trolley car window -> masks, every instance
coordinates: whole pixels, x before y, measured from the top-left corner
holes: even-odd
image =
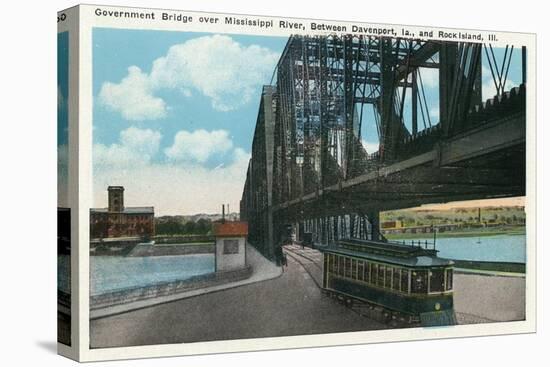
[[[353,259],[351,261],[351,275],[352,279],[357,279],[357,260]]]
[[[376,285],[378,282],[378,264],[371,264],[371,283]]]
[[[371,275],[370,277],[371,271],[371,264],[370,262],[366,262],[365,265],[365,274],[364,279],[366,282],[370,282],[371,280]]]
[[[364,279],[364,262],[359,260],[358,262],[357,273],[358,277],[357,278],[358,280],[363,281]]]
[[[447,269],[446,272],[446,290],[452,290],[453,286],[453,270],[451,269]]]
[[[384,282],[385,266],[383,265],[379,265],[378,270],[378,280],[377,285],[382,287],[384,286]]]
[[[334,265],[335,256],[331,254],[328,255],[329,263],[329,272],[334,273],[335,271],[335,263]]]
[[[425,270],[418,270],[412,272],[411,288],[411,292],[414,293],[427,293],[427,271]]]
[[[345,275],[345,271],[344,273],[345,267],[345,263],[344,265],[345,258],[341,256],[339,256],[338,265],[338,275],[343,276]]]
[[[392,288],[395,290],[399,291],[400,289],[400,273],[401,269],[397,268],[394,268],[393,271],[393,281]]]
[[[345,277],[351,277],[351,259],[349,258],[345,258]]]
[[[403,269],[401,271],[401,291],[407,293],[408,293],[408,286],[409,270]]]
[[[445,287],[444,280],[444,273],[443,269],[432,269],[430,272],[430,292],[443,292]]]
[[[391,289],[392,285],[392,278],[393,268],[389,266],[386,266],[385,277],[385,281],[384,286]]]

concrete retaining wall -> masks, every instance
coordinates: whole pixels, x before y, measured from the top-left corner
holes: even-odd
[[[113,292],[92,296],[90,300],[90,308],[93,310],[136,301],[175,294],[201,288],[214,286],[245,279],[251,276],[252,272],[252,268],[248,266],[241,269],[230,271],[212,273],[193,277],[185,280],[161,283],[150,286],[129,288]]]
[[[174,245],[149,245],[141,244],[134,247],[127,255],[129,257],[152,256],[170,256],[194,254],[215,253],[215,243],[210,244]]]
[[[215,242],[215,237],[211,235],[179,235],[172,236],[162,235],[159,235],[152,237],[156,244],[179,244],[186,243],[209,242]]]
[[[525,273],[525,263],[505,262],[497,262],[481,261],[459,260],[451,260],[455,263],[453,267],[458,268],[476,270],[495,271],[500,272]]]

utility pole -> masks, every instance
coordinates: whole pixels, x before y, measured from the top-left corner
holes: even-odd
[[[478,211],[478,223],[481,224],[481,209],[479,206]]]

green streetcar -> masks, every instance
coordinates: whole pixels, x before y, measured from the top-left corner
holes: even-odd
[[[412,246],[396,243],[353,239],[340,241],[335,245],[319,248],[323,253],[323,288],[330,293],[335,293],[344,297],[361,300],[408,317],[412,321],[440,319],[434,324],[447,324],[455,322],[442,320],[454,320],[453,301],[453,261],[437,257],[437,250],[423,247],[418,244]]]

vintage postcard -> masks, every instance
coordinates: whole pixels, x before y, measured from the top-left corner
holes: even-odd
[[[534,331],[535,244],[534,239],[534,151],[526,143],[534,135],[534,35],[465,30],[103,6],[77,6],[59,14],[58,118],[59,182],[58,288],[60,353],[81,361],[347,344],[527,332]]]

